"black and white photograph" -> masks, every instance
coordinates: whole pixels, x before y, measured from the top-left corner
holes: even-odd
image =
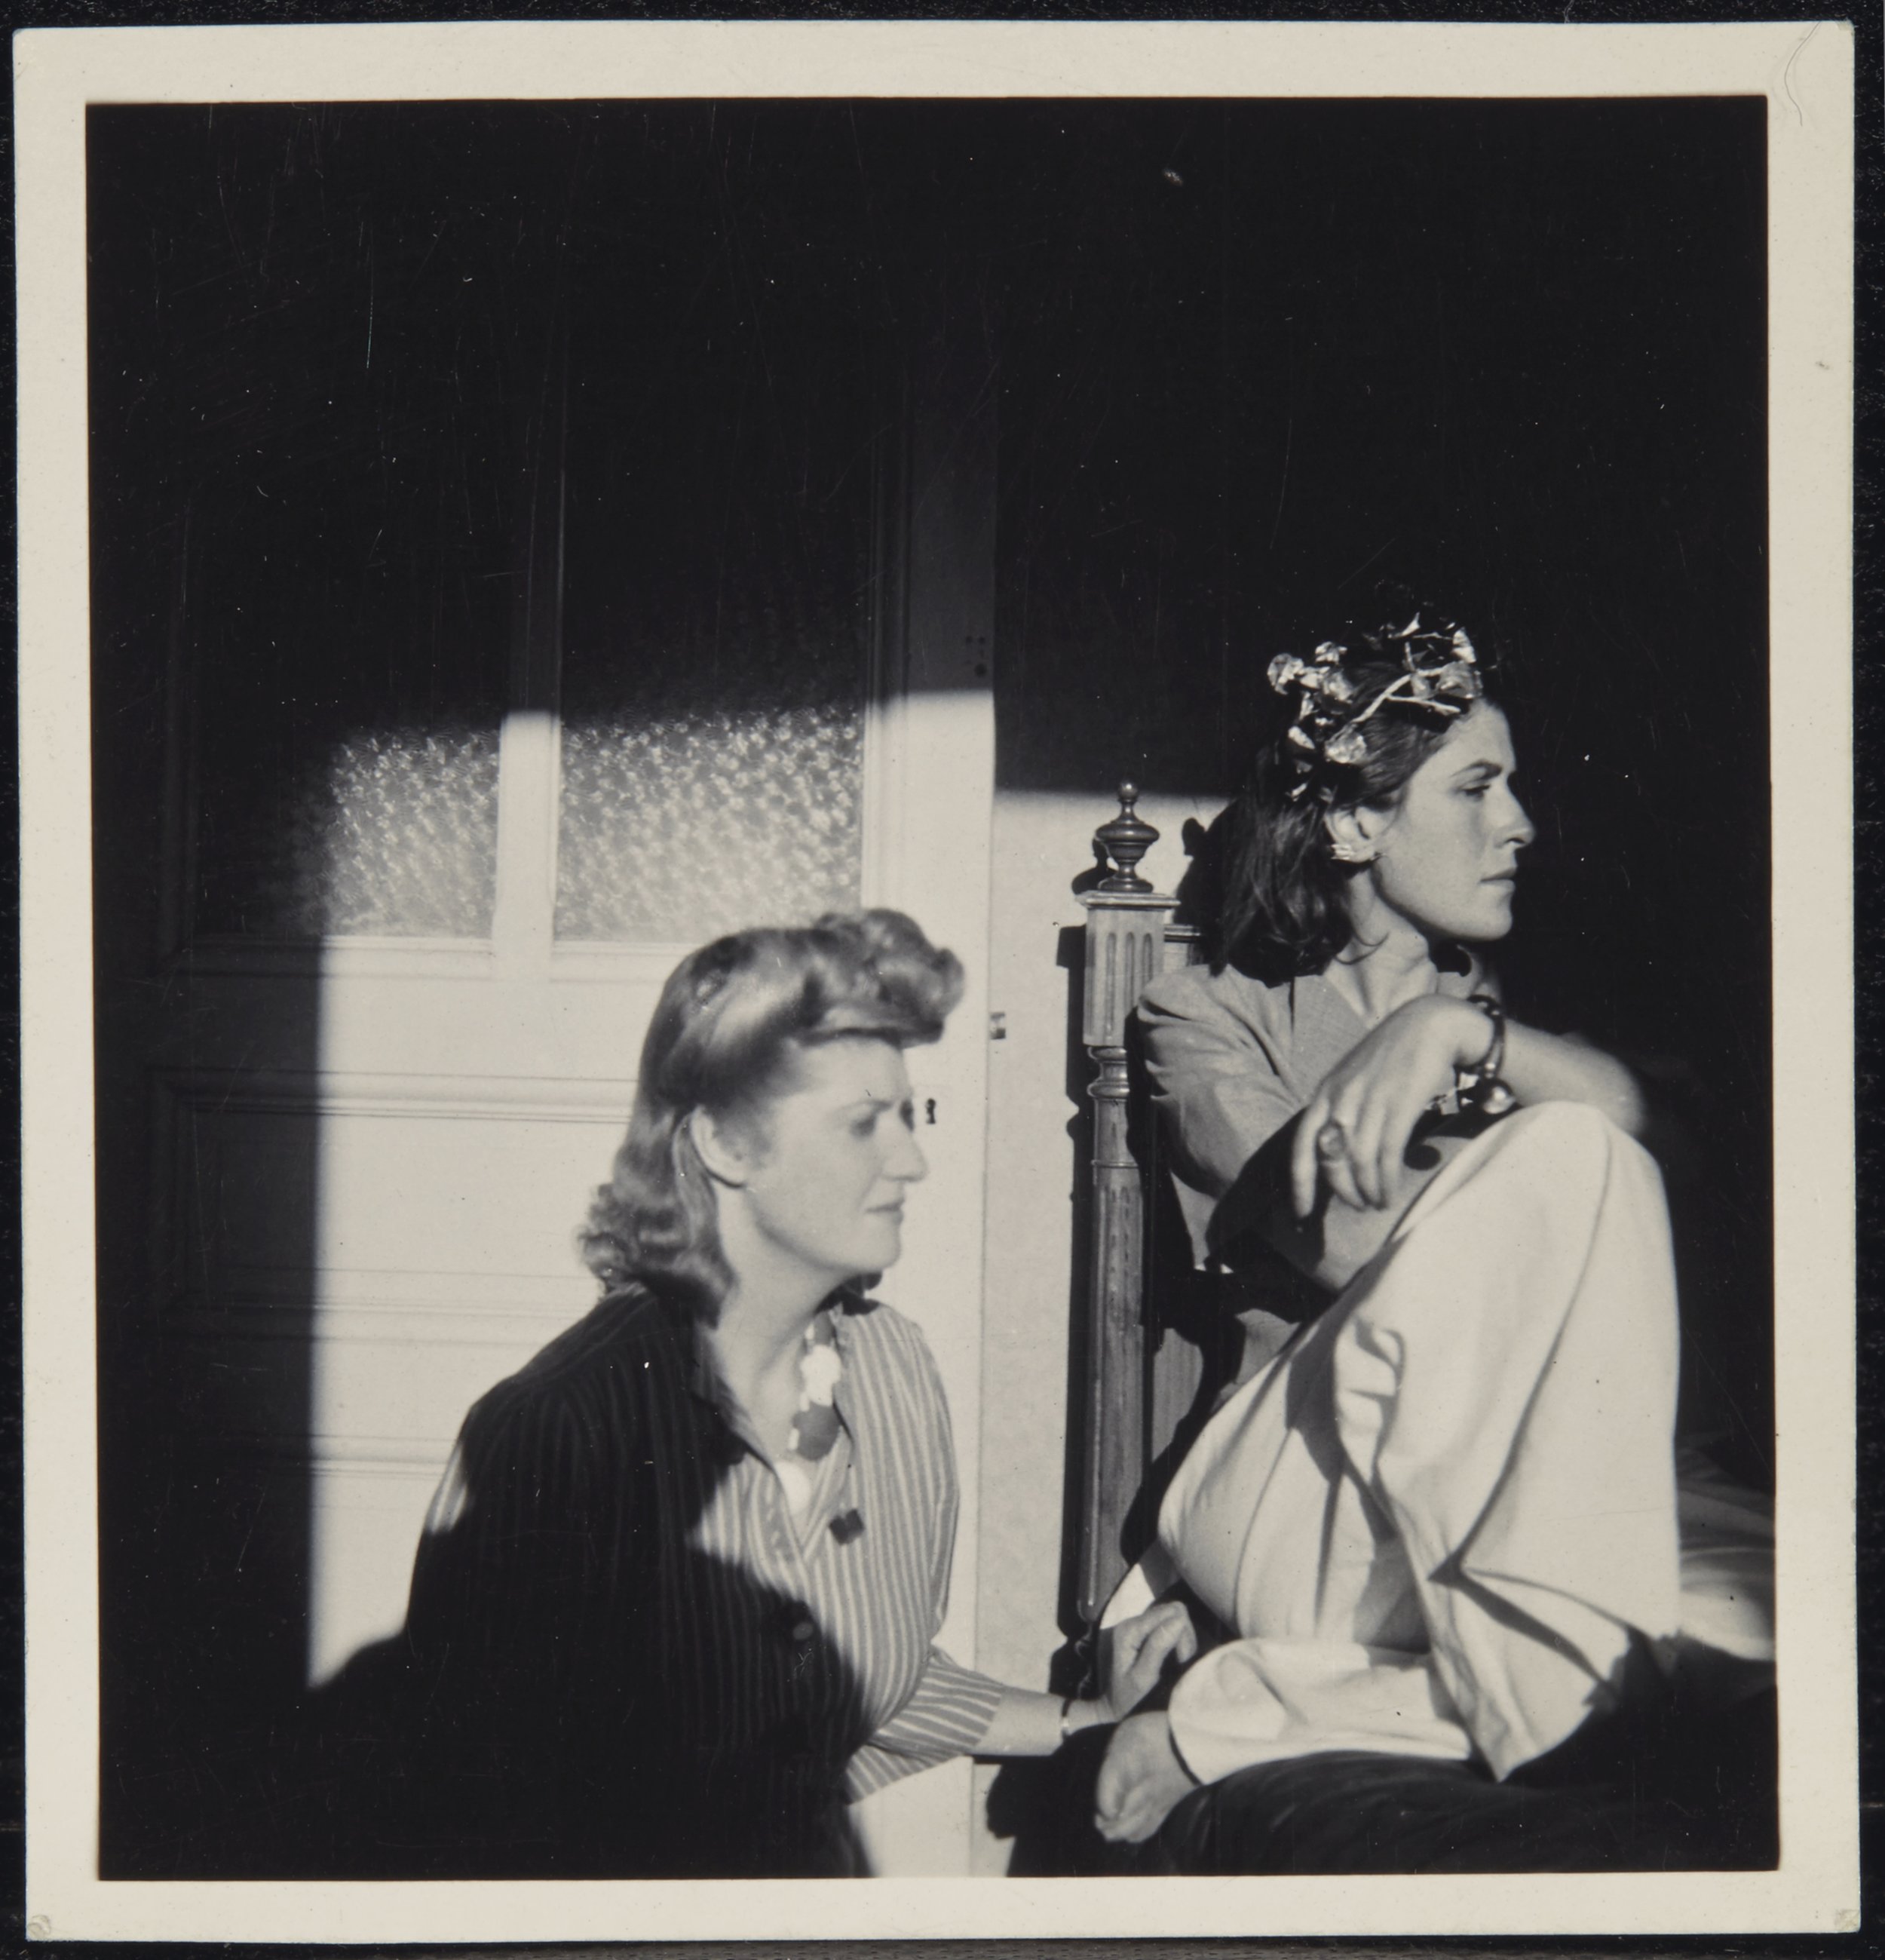
[[[37,1936],[335,1939],[1848,1929],[1858,1923],[1853,1701],[1849,812],[1852,27],[1829,22],[1673,29],[888,25],[97,30],[19,39],[30,1923]]]

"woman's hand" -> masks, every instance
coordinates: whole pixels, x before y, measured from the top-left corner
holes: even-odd
[[[1453,1090],[1457,1069],[1471,1066],[1482,1058],[1490,1042],[1492,1029],[1480,1010],[1454,996],[1428,995],[1403,1004],[1372,1029],[1328,1074],[1299,1118],[1291,1153],[1291,1198],[1296,1217],[1306,1219],[1314,1211],[1320,1185],[1353,1208],[1381,1208],[1391,1202],[1400,1165],[1418,1120],[1433,1099]]]
[[[1157,1685],[1167,1661],[1174,1657],[1182,1665],[1197,1653],[1198,1638],[1184,1605],[1175,1600],[1158,1604],[1108,1630],[1105,1637],[1102,1665],[1103,1690],[1098,1701],[1105,1711],[1100,1720],[1115,1722],[1127,1716]]]
[[[1112,1842],[1142,1843],[1155,1834],[1176,1804],[1197,1785],[1173,1748],[1168,1715],[1162,1710],[1133,1716],[1119,1724],[1108,1748],[1096,1787],[1095,1828],[1101,1836]]]

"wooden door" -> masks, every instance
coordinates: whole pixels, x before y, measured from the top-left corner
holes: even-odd
[[[943,1043],[914,1058],[930,1176],[886,1295],[927,1326],[952,1396],[967,1501],[958,1569],[972,1576],[981,1239],[993,488],[987,368],[944,321],[860,369],[803,332],[774,335],[772,371],[799,359],[802,417],[721,410],[739,320],[696,320],[652,383],[615,313],[512,268],[489,372],[428,376],[421,323],[399,325],[380,259],[361,278],[394,383],[339,371],[312,327],[306,377],[275,342],[243,343],[220,289],[234,254],[179,180],[176,256],[196,254],[200,320],[173,302],[157,318],[176,345],[147,348],[145,211],[103,232],[94,364],[100,495],[129,514],[102,532],[95,571],[106,1869],[126,1875],[218,1868],[218,1785],[234,1788],[296,1694],[399,1625],[420,1523],[464,1411],[593,1299],[574,1236],[626,1122],[641,1036],[660,984],[683,951],[721,930],[869,902],[900,905],[963,958],[971,987]],[[421,473],[389,481],[386,456],[310,448],[303,392],[358,390],[355,429],[440,405]],[[883,1804],[885,1863],[966,1860],[967,1777],[946,1775]],[[274,399],[229,434],[189,447],[205,407],[248,393]],[[109,161],[131,183],[173,135],[148,116]],[[126,437],[154,393],[177,441],[159,454]],[[955,1651],[972,1658],[973,1601],[965,1586],[951,1612]]]
[[[140,1328],[176,1424],[161,1452],[187,1483],[229,1494],[216,1519],[167,1519],[169,1528],[211,1528],[190,1553],[225,1611],[243,1593],[243,1561],[291,1592],[306,1557],[304,1650],[276,1670],[316,1682],[398,1625],[424,1508],[466,1407],[586,1307],[595,1290],[573,1244],[590,1190],[605,1177],[632,1099],[637,1049],[660,986],[689,940],[558,935],[560,845],[570,826],[571,735],[554,710],[525,705],[505,712],[496,740],[491,915],[488,937],[333,932],[303,945],[196,939],[173,963],[149,1054],[156,1225],[150,1319]],[[856,802],[850,888],[801,895],[787,884],[792,851],[747,859],[708,931],[744,917],[803,916],[829,902],[898,904],[956,949],[974,977],[945,1042],[912,1058],[930,1177],[913,1211],[906,1259],[884,1290],[927,1328],[949,1384],[968,1500],[960,1570],[971,1574],[980,1284],[987,813],[992,800],[992,735],[986,690],[913,690],[909,681],[962,654],[958,600],[912,595],[916,619],[933,603],[950,628],[895,648],[854,708]],[[296,1637],[292,1596],[255,1602],[269,1646]],[[968,1653],[973,1601],[958,1595],[951,1637]],[[952,1838],[966,1832],[966,1793],[950,1797]],[[304,1555],[293,1512],[306,1507]]]

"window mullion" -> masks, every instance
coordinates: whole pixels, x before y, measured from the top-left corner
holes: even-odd
[[[561,693],[566,504],[567,406],[566,357],[561,348],[546,368],[545,387],[523,419],[522,450],[526,481],[518,520],[520,587],[514,609],[509,705],[501,735],[496,894],[492,927],[493,949],[503,966],[526,973],[546,971],[554,940],[561,781]]]

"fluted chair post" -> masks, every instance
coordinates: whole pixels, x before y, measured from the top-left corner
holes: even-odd
[[[1136,788],[1129,781],[1119,786],[1120,814],[1094,834],[1110,870],[1095,889],[1080,896],[1086,915],[1082,1039],[1094,1066],[1092,1236],[1086,1316],[1077,1611],[1089,1625],[1095,1622],[1126,1567],[1121,1543],[1126,1516],[1148,1469],[1144,1303],[1146,1192],[1145,1173],[1132,1150],[1128,1121],[1129,1075],[1125,1028],[1142,991],[1164,968],[1165,932],[1178,903],[1139,875],[1137,865],[1160,834],[1136,815]]]

